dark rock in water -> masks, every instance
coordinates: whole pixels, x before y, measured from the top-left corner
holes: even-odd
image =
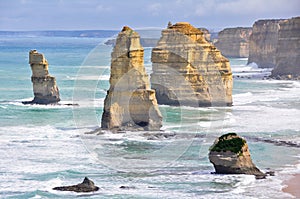
[[[263,179],[267,175],[262,172],[253,164],[248,147],[246,140],[234,133],[229,133],[224,135],[223,135],[217,139],[213,145],[210,150],[209,157],[210,162],[213,164],[217,174],[242,174],[255,175],[257,179]]]
[[[135,189],[137,187],[131,186],[129,186],[123,185],[118,188],[123,189]]]
[[[53,188],[53,190],[66,191],[83,192],[91,192],[98,191],[99,189],[99,187],[95,186],[93,181],[90,180],[86,177],[85,177],[82,183],[75,185],[67,186],[57,187]]]

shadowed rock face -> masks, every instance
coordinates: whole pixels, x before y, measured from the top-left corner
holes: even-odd
[[[222,136],[217,139],[213,145],[210,150],[209,157],[210,162],[214,165],[215,170],[217,174],[245,174],[254,175],[260,178],[267,176],[259,170],[253,163],[250,154],[247,143],[244,139],[234,133],[230,133]]]
[[[222,56],[219,50],[218,50],[204,38],[202,31],[185,22],[181,22],[170,26],[166,29],[162,31],[162,35],[156,47],[152,51],[152,56],[151,56],[153,72],[151,75],[151,84],[156,93],[157,100],[159,104],[175,105],[176,106],[181,105],[197,107],[200,106],[228,106],[232,105],[232,75],[230,65],[228,59]]]
[[[150,83],[144,67],[144,50],[140,43],[140,37],[137,32],[126,26],[125,26],[118,36],[112,53],[110,83],[110,88],[104,102],[104,111],[102,116],[101,129],[126,130],[159,130],[162,125],[162,117],[158,107],[155,95],[155,91],[150,89]]]
[[[224,56],[229,57],[248,57],[249,55],[249,38],[252,32],[252,28],[246,28],[239,27],[235,28],[227,28],[218,33],[218,40],[215,44],[215,45],[221,52]]]
[[[55,77],[50,76],[48,70],[48,63],[43,54],[39,53],[35,50],[31,50],[29,54],[29,62],[31,67],[32,73],[31,82],[32,80],[33,86],[34,97],[33,101],[27,102],[22,102],[25,104],[54,104],[60,101],[59,93],[58,86],[57,88]]]
[[[79,184],[75,185],[67,186],[56,187],[52,189],[54,190],[65,191],[82,192],[91,192],[98,191],[99,189],[99,187],[95,186],[93,181],[90,180],[86,177],[85,177],[83,182]]]
[[[276,52],[278,40],[279,23],[284,20],[275,19],[273,20],[259,20],[254,23],[252,33],[250,37],[249,50],[249,55],[248,64],[254,62],[261,68],[273,68],[276,64]]]
[[[300,17],[297,17],[280,22],[280,27],[278,37],[278,42],[276,56],[276,66],[272,72],[272,77],[281,76],[286,76],[290,75],[292,79],[300,76],[300,47],[299,49],[300,43]]]

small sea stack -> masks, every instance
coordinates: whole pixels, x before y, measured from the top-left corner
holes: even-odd
[[[99,187],[95,186],[93,181],[92,181],[86,177],[85,177],[82,183],[76,184],[78,185],[64,186],[58,187],[54,187],[53,190],[65,191],[82,192],[94,192],[99,190]]]
[[[33,86],[34,98],[32,101],[24,102],[21,103],[25,104],[55,104],[59,102],[60,101],[59,90],[56,84],[56,80],[54,76],[49,75],[48,68],[48,63],[43,54],[39,53],[35,50],[31,50],[29,53],[29,63],[31,67],[32,73],[31,82],[32,80]]]
[[[122,130],[160,130],[162,123],[162,116],[158,108],[155,91],[150,88],[150,84],[148,76],[146,73],[144,65],[144,50],[140,43],[140,35],[126,25],[118,35],[111,57],[111,62],[110,87],[107,93],[104,103],[104,111],[102,116],[101,127],[102,129],[115,130],[117,131]]]
[[[266,175],[257,168],[252,161],[246,140],[235,133],[229,133],[224,135],[223,135],[216,139],[214,143],[210,148],[209,157],[210,162],[214,165],[215,170],[217,174],[242,174],[255,175],[257,179],[265,178]]]
[[[180,22],[173,25],[169,24],[167,28],[162,31],[162,35],[156,47],[152,51],[152,57],[151,55],[153,73],[151,75],[151,82],[152,88],[156,91],[157,103],[162,104],[178,106],[189,106],[193,107],[206,106],[232,106],[232,85],[233,87],[232,75],[229,60],[221,54],[221,53],[216,47],[206,40],[203,32],[186,22]]]

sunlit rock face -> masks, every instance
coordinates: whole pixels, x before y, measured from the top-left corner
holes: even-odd
[[[151,75],[151,84],[156,93],[156,97],[159,104],[163,104],[179,106],[180,105],[197,107],[202,106],[228,106],[232,105],[232,75],[229,60],[222,55],[219,50],[205,39],[202,31],[185,22],[181,22],[174,25],[169,25],[168,28],[162,31],[162,35],[156,47],[152,51],[152,57],[151,55],[153,73]]]
[[[120,130],[159,130],[162,125],[162,117],[158,108],[155,91],[150,89],[150,84],[148,76],[146,73],[144,65],[144,50],[140,43],[140,35],[127,26],[126,25],[118,35],[111,57],[111,64],[110,87],[104,102],[104,111],[102,116],[101,129]]]
[[[28,102],[24,102],[22,103],[29,104],[54,104],[60,101],[59,91],[57,86],[56,83],[55,77],[49,75],[48,68],[48,63],[43,54],[39,53],[35,50],[31,50],[29,53],[29,63],[31,67],[32,73],[31,82],[32,80],[33,86],[34,98],[32,101]]]

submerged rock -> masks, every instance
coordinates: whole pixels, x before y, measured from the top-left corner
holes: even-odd
[[[31,82],[32,80],[33,86],[34,98],[32,101],[26,102],[22,102],[25,104],[54,104],[60,101],[59,91],[57,86],[56,83],[55,77],[50,76],[48,70],[48,63],[43,54],[39,53],[35,50],[31,50],[29,54],[29,62],[31,67],[32,73]]]
[[[200,106],[232,106],[232,75],[229,60],[221,55],[220,51],[205,39],[202,31],[185,22],[181,22],[173,25],[162,31],[162,35],[156,47],[152,51],[152,57],[151,55],[153,73],[151,75],[151,84],[156,93],[157,100],[159,104],[175,105],[177,106],[181,105],[197,107]]]
[[[92,181],[86,177],[85,177],[82,183],[76,185],[66,186],[57,187],[53,188],[53,190],[66,191],[83,192],[91,192],[98,191],[99,189],[99,187],[95,186],[93,181]]]
[[[239,27],[235,28],[227,28],[218,33],[218,39],[215,45],[221,52],[224,56],[229,57],[248,57],[249,55],[249,38],[252,32],[252,28],[244,27]]]
[[[276,64],[276,52],[278,40],[279,23],[283,20],[277,19],[273,19],[271,20],[259,20],[254,23],[252,33],[250,37],[249,50],[249,55],[248,64],[255,62],[258,66],[260,68],[273,68]]]
[[[209,158],[210,162],[214,165],[215,170],[217,174],[242,174],[255,175],[258,179],[265,178],[266,175],[257,168],[252,161],[246,140],[234,133],[229,133],[224,135],[223,135],[216,140],[212,146],[209,153]]]
[[[300,75],[300,21],[300,17],[296,17],[294,18],[282,21],[279,23],[280,27],[278,37],[278,42],[276,54],[276,65],[272,73],[272,77],[276,77],[280,76],[280,79],[299,79]]]
[[[144,67],[144,50],[140,43],[140,38],[139,34],[130,28],[125,26],[118,36],[116,44],[114,47],[112,54],[110,82],[110,87],[104,102],[104,111],[102,116],[101,127],[103,129],[130,130],[159,130],[162,125],[162,117],[158,108],[155,91],[150,89],[150,83]]]

